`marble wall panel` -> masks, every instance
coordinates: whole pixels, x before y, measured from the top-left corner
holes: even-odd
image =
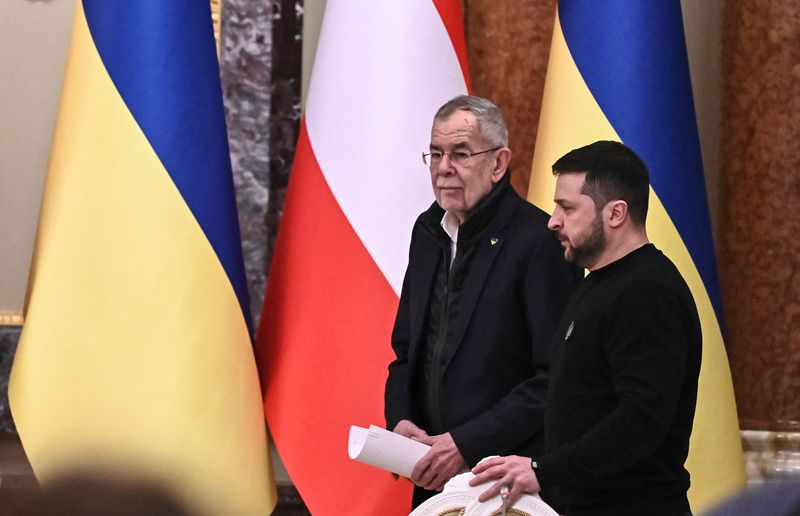
[[[283,209],[284,200],[297,140],[302,109],[301,105],[303,5],[303,0],[273,0],[276,15],[273,27],[273,52],[270,121],[270,171],[269,208],[267,213],[266,224],[268,229],[267,256],[271,258]]]
[[[221,52],[220,56],[223,92],[245,260],[253,320],[256,326],[260,317],[266,281],[266,273],[274,244],[295,143],[300,114],[300,75],[302,12],[302,0],[225,0],[222,5]]]
[[[512,184],[520,195],[527,197],[528,185],[549,53],[556,5],[555,0],[464,0],[465,28],[468,51],[468,61],[472,82],[472,93],[494,101],[503,111],[507,119],[512,160]]]
[[[16,431],[9,408],[8,397],[8,385],[9,375],[14,356],[22,327],[14,326],[0,326],[0,433],[15,433]]]
[[[800,197],[800,30],[800,4],[793,0],[730,0],[725,3],[723,25],[722,100],[720,198],[720,266],[729,348],[740,418],[744,429],[800,431],[800,256],[800,211],[794,206]]]
[[[273,11],[270,3],[235,0],[226,0],[222,7],[220,58],[221,73],[228,134],[240,223],[252,314],[254,318],[259,316],[265,280],[267,229],[265,223],[268,206],[269,170],[269,138],[270,86],[271,80]]]

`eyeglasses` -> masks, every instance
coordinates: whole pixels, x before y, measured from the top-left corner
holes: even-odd
[[[452,164],[459,166],[463,166],[467,165],[470,159],[475,156],[497,150],[502,148],[502,145],[494,148],[473,153],[467,150],[461,149],[447,152],[437,151],[433,151],[426,153],[422,153],[422,159],[425,165],[430,166],[438,165],[446,153],[449,157]]]

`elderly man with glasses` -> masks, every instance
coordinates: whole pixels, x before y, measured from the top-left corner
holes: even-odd
[[[534,456],[543,450],[543,418],[553,333],[570,294],[582,274],[564,260],[558,239],[547,229],[548,215],[519,197],[510,186],[508,166],[511,155],[506,124],[500,109],[487,100],[472,96],[458,96],[441,107],[434,117],[429,150],[421,156],[429,169],[435,201],[416,221],[412,234],[410,255],[391,341],[396,358],[390,365],[385,394],[387,428],[433,447],[417,464],[411,476],[415,484],[414,508],[442,488],[449,479],[487,456],[514,454]]]

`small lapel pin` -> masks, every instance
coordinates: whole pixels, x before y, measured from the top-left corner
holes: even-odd
[[[573,331],[575,323],[574,319],[570,324],[567,331],[565,336],[565,340],[568,340],[570,337]]]
[[[496,245],[497,244],[499,240],[498,237],[494,236],[490,238],[490,242],[492,246]]]

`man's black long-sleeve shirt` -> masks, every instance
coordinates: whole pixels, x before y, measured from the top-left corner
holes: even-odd
[[[567,515],[686,514],[689,508],[686,494],[690,479],[685,467],[696,401],[702,337],[700,323],[692,294],[674,264],[650,243],[616,261],[589,274],[574,293],[556,333],[556,353],[552,367],[545,422],[546,453],[539,461],[538,478],[543,489]]]

